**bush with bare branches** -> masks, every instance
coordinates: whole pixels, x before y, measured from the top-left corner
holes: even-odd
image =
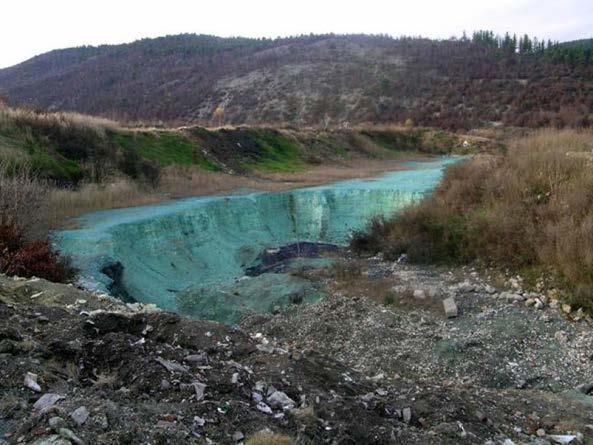
[[[38,179],[25,167],[16,167],[6,162],[0,164],[0,225],[13,226],[28,239],[46,238],[49,228],[49,214],[48,201],[49,185]]]

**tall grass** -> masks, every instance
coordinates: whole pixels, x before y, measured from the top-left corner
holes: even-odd
[[[440,186],[431,197],[406,211],[398,217],[387,221],[376,220],[366,233],[356,235],[352,246],[359,251],[383,251],[392,258],[406,252],[410,260],[420,262],[464,262],[482,260],[516,268],[533,268],[554,273],[563,279],[578,304],[593,309],[593,173],[593,135],[591,131],[560,130],[545,129],[510,142],[506,155],[496,156],[480,156],[467,163],[451,167]]]

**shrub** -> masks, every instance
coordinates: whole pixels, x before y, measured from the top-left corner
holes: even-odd
[[[540,130],[526,137],[512,141],[506,154],[495,157],[478,156],[469,162],[457,165],[448,170],[441,184],[431,197],[393,219],[385,221],[373,221],[367,232],[356,234],[351,245],[356,251],[372,253],[382,251],[391,259],[406,251],[411,261],[432,262],[465,263],[478,259],[516,268],[538,268],[557,274],[574,293],[573,299],[583,306],[586,300],[593,307],[593,177],[590,173],[593,166],[593,133],[585,131]]]
[[[18,232],[28,239],[44,238],[49,230],[48,185],[34,177],[28,168],[15,166],[6,162],[0,162],[0,225],[14,226]]]
[[[49,241],[25,241],[23,237],[14,225],[0,225],[0,272],[10,276],[33,277],[43,278],[55,282],[64,282],[73,277],[74,272],[67,261],[57,253],[52,251]]]

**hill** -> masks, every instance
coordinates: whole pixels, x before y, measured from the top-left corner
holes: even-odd
[[[0,90],[15,104],[59,110],[72,110],[130,121],[142,120],[200,124],[278,124],[326,126],[348,125],[364,122],[402,122],[410,118],[416,124],[454,129],[475,127],[493,122],[519,126],[584,126],[593,122],[590,111],[593,107],[593,56],[590,52],[524,38],[499,37],[481,31],[471,38],[441,40],[360,35],[316,35],[279,39],[222,38],[202,35],[181,35],[142,40],[122,45],[74,48],[49,52],[10,68],[0,70]]]

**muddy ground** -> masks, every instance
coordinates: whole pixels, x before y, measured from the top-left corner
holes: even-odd
[[[126,305],[110,297],[93,295],[70,286],[0,276],[0,443],[97,444],[242,443],[263,429],[285,434],[300,444],[366,444],[593,443],[593,398],[587,394],[593,386],[593,333],[590,320],[543,294],[527,294],[516,279],[496,287],[473,271],[429,269],[370,259],[359,280],[389,282],[392,294],[384,302],[340,292],[314,306],[295,305],[270,315],[250,315],[238,327],[188,319],[138,304]],[[446,318],[441,300],[453,296],[458,307],[458,317]]]

